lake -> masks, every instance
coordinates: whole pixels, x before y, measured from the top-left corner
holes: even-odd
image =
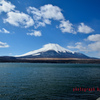
[[[100,64],[60,64],[34,63],[0,63],[0,100],[96,100],[99,96],[100,98]]]

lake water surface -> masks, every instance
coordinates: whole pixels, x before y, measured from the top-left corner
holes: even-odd
[[[37,63],[0,63],[0,100],[96,100],[99,96],[100,98],[100,90],[99,92],[100,86],[100,65],[98,64],[55,64]],[[86,89],[84,88],[90,89],[88,88],[93,88],[96,90],[92,91],[86,90],[86,92],[81,90],[72,90],[76,88],[81,88]],[[97,89],[98,87],[98,91]]]

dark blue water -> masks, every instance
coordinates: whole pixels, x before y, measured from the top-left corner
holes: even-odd
[[[91,64],[87,65],[88,64],[47,64],[23,63],[0,63],[0,100],[96,100],[99,96],[100,98],[100,91],[97,91],[96,89],[99,88],[100,88],[100,65],[94,64],[96,65]],[[96,88],[95,91],[89,91],[87,90],[86,92],[82,91],[73,91],[73,87],[74,89],[75,87],[78,88]]]

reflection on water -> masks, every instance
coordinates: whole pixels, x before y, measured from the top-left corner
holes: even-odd
[[[100,97],[100,91],[97,91],[96,89],[99,88],[100,88],[100,65],[96,65],[76,64],[42,64],[22,63],[1,63],[0,66],[0,100],[95,100]],[[95,91],[91,91],[87,90],[86,92],[81,90],[81,91],[79,90],[73,91],[73,88],[96,88]]]

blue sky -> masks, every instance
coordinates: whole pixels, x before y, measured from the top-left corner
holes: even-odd
[[[8,55],[9,56],[16,55],[20,55],[28,52],[34,50],[41,48],[44,45],[50,43],[54,43],[58,44],[67,49],[74,51],[80,52],[92,57],[96,57],[100,58],[100,8],[99,3],[100,5],[100,0],[62,0],[64,1],[58,0],[8,0],[0,0],[0,56],[4,56]]]

